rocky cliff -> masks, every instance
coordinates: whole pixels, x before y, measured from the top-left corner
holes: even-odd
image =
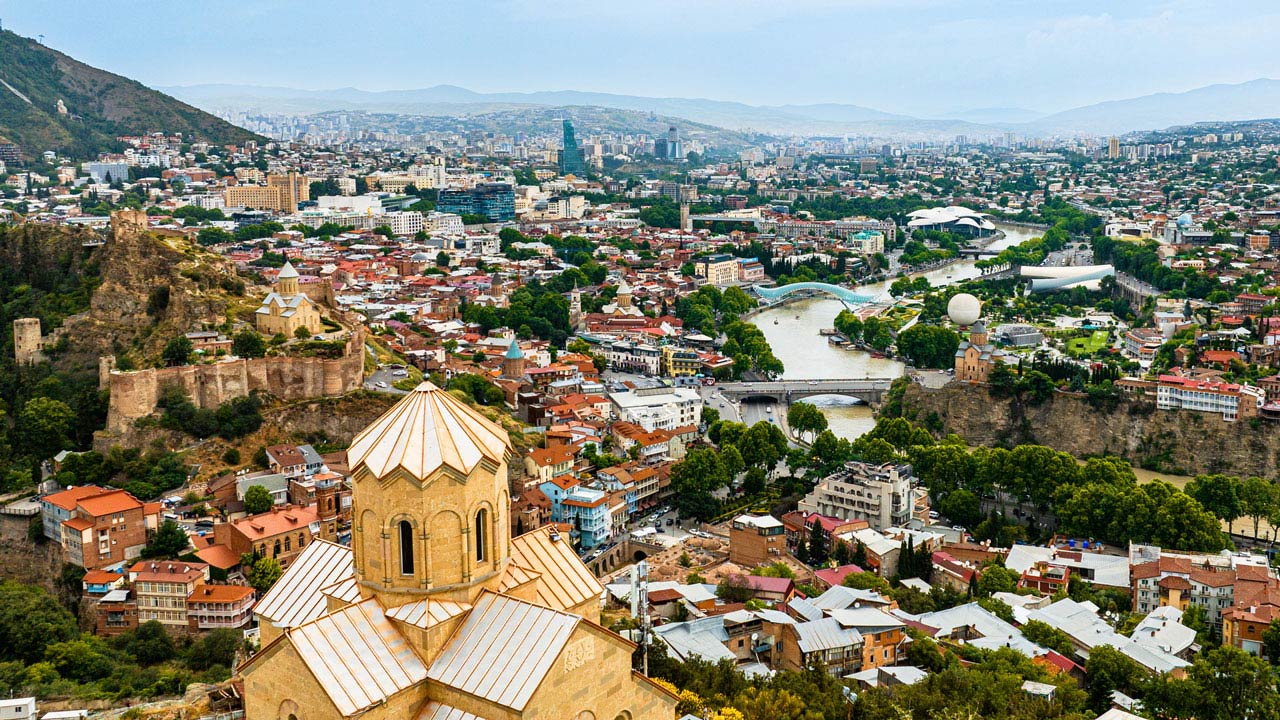
[[[64,321],[65,351],[61,362],[80,367],[96,367],[99,356],[128,356],[143,366],[157,359],[165,343],[176,335],[210,326],[223,326],[233,305],[250,303],[243,295],[244,285],[231,263],[183,238],[145,230],[145,215],[136,211],[119,211],[112,214],[112,238],[95,252],[99,273],[99,284],[92,294],[89,310]]]
[[[1055,393],[1053,399],[1037,407],[992,397],[984,386],[953,383],[941,389],[928,389],[911,383],[902,398],[903,415],[925,425],[962,436],[972,445],[1009,446],[1021,443],[1041,443],[1079,457],[1109,453],[1127,458],[1135,466],[1177,474],[1222,473],[1273,477],[1280,463],[1280,427],[1261,420],[1228,422],[1217,415],[1205,413],[1157,411],[1149,401],[1122,400],[1114,410],[1094,409],[1083,395]]]

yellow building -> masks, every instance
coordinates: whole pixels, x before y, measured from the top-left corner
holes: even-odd
[[[309,200],[309,178],[293,172],[283,175],[272,174],[266,176],[267,185],[236,185],[228,187],[224,190],[224,204],[229,207],[242,207],[275,211],[285,213],[297,212],[299,203]]]
[[[431,383],[423,383],[357,436],[348,450],[353,480],[353,549],[319,541],[308,547],[257,606],[264,648],[239,668],[245,683],[245,716],[257,720],[310,720],[317,718],[444,720],[519,719],[672,720],[677,698],[630,668],[634,645],[597,625],[602,587],[564,540],[549,528],[509,538],[507,467],[512,448],[505,430]]]
[[[322,331],[322,325],[318,308],[308,296],[300,291],[298,273],[291,263],[287,262],[280,270],[273,292],[270,292],[256,312],[256,326],[261,333],[269,335],[281,334],[292,338],[299,327],[306,328],[309,333],[313,335]]]
[[[990,343],[989,336],[984,323],[979,319],[970,328],[968,340],[960,343],[955,355],[954,376],[956,380],[968,382],[986,382],[990,372],[996,363],[1011,361],[1007,354]]]
[[[659,363],[660,371],[663,376],[671,377],[694,376],[702,370],[702,361],[696,351],[671,345],[661,346],[661,353]]]

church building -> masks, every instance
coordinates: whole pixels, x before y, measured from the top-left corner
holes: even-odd
[[[991,343],[985,325],[980,319],[970,326],[968,341],[961,341],[955,354],[954,376],[956,380],[967,382],[986,382],[991,370],[997,362],[1014,362],[1008,354]]]
[[[348,452],[353,481],[353,547],[314,541],[257,605],[263,648],[238,669],[244,680],[246,717],[256,720],[305,720],[339,718],[437,720],[672,720],[677,697],[630,667],[635,645],[598,625],[603,588],[576,555],[567,540],[550,527],[510,538],[507,466],[513,450],[505,430],[450,394],[425,381],[354,438]]]
[[[298,328],[303,327],[312,335],[320,333],[323,329],[318,308],[314,302],[299,289],[299,275],[291,263],[286,261],[278,275],[274,290],[265,299],[256,312],[256,324],[259,332],[268,335],[282,334],[290,338],[294,337]]]

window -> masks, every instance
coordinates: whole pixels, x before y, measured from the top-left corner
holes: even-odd
[[[272,556],[277,558],[281,553],[281,543],[280,539],[276,539],[274,543],[273,553]]]
[[[292,548],[292,541],[291,537],[286,536],[284,539],[284,552],[290,552]]]
[[[400,545],[400,555],[401,573],[405,575],[410,575],[414,574],[414,555],[412,526],[408,520],[401,520],[398,525]]]
[[[476,550],[476,558],[477,562],[483,562],[486,558],[486,543],[487,539],[486,534],[487,511],[482,509],[477,512],[475,519],[475,524],[476,532],[475,536]]]
[[[300,550],[305,547],[305,535],[301,533],[298,536],[297,546]]]

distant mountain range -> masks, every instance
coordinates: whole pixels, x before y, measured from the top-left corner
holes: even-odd
[[[0,31],[0,137],[17,144],[26,156],[36,156],[49,149],[74,158],[90,158],[119,146],[117,136],[138,135],[161,131],[220,144],[259,138],[255,134],[122,76],[92,67],[10,31]]]
[[[730,129],[783,134],[822,135],[854,134],[901,138],[948,137],[961,134],[976,138],[1010,132],[1036,136],[1080,134],[1107,135],[1137,130],[1152,130],[1201,121],[1246,120],[1280,116],[1280,80],[1262,79],[1231,85],[1214,85],[1180,93],[1162,93],[1094,104],[1050,114],[1019,108],[982,108],[949,113],[939,118],[925,118],[887,112],[852,104],[829,103],[802,105],[755,106],[736,102],[691,98],[660,98],[578,91],[549,91],[522,93],[480,93],[447,84],[422,89],[372,92],[349,88],[326,90],[301,90],[290,88],[216,84],[164,88],[166,92],[209,111],[252,111],[291,114],[308,114],[332,110],[355,110],[458,117],[526,107],[560,107],[589,106],[652,113]]]

